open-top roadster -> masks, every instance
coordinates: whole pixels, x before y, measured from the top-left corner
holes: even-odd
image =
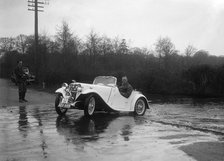
[[[137,115],[143,115],[148,107],[149,109],[148,100],[143,94],[136,90],[132,91],[131,95],[127,98],[121,95],[117,86],[117,78],[112,76],[99,76],[94,79],[93,84],[80,83],[74,81],[68,85],[67,83],[63,83],[62,87],[55,91],[57,95],[55,101],[55,107],[56,111],[60,116],[66,113],[68,109],[77,109],[84,110],[84,115],[88,116],[92,116],[95,111],[102,111],[111,112],[115,111],[120,112],[133,112]]]

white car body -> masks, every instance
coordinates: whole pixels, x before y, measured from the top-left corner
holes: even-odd
[[[86,97],[87,97],[91,94],[92,94],[101,102],[101,106],[100,107],[96,107],[96,110],[106,110],[117,111],[132,112],[135,110],[135,106],[136,102],[140,97],[145,103],[146,108],[149,108],[148,101],[146,97],[141,93],[139,91],[133,90],[130,96],[127,98],[121,95],[117,86],[117,78],[112,76],[98,76],[100,77],[96,77],[92,84],[81,83],[77,82],[72,83],[69,85],[64,84],[64,86],[56,90],[56,93],[60,93],[63,97],[63,98],[59,106],[63,106],[63,104],[65,108],[73,108],[82,109],[85,107],[82,107],[85,101]],[[69,86],[79,86],[77,87],[76,88],[76,94],[74,100],[75,101],[69,102],[69,93],[68,95],[69,89],[68,91]]]

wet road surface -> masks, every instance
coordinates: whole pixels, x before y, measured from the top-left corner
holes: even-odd
[[[73,110],[69,110],[65,117],[59,117],[54,110],[54,95],[29,89],[27,94],[28,103],[18,103],[16,87],[8,81],[0,79],[0,143],[0,161],[47,161],[78,160],[82,161],[95,160],[108,161],[112,160],[121,161],[127,160],[134,161],[170,161],[179,160],[183,161],[204,160],[224,160],[224,150],[223,121],[224,115],[222,106],[219,104],[206,104],[202,107],[198,105],[186,104],[152,104],[151,109],[146,112],[145,116],[141,117],[137,117],[133,116],[128,113],[113,114],[99,113],[95,114],[93,118],[89,119],[83,116],[83,111]]]

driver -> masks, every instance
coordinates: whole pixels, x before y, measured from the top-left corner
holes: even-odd
[[[128,82],[127,76],[123,76],[122,79],[122,84],[119,88],[120,94],[121,92],[121,95],[127,98],[130,96],[133,90],[133,88]]]

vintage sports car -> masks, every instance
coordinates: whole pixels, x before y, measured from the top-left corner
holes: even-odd
[[[80,83],[74,81],[68,85],[67,83],[63,83],[61,88],[60,88],[55,91],[57,95],[55,101],[55,108],[56,112],[60,115],[64,115],[68,109],[75,109],[84,110],[84,115],[88,116],[92,116],[95,111],[118,112],[133,112],[137,115],[144,115],[147,108],[149,109],[148,101],[146,97],[141,93],[139,91],[133,90],[130,96],[127,98],[121,95],[117,86],[117,78],[112,76],[99,76],[94,79],[93,84]]]

